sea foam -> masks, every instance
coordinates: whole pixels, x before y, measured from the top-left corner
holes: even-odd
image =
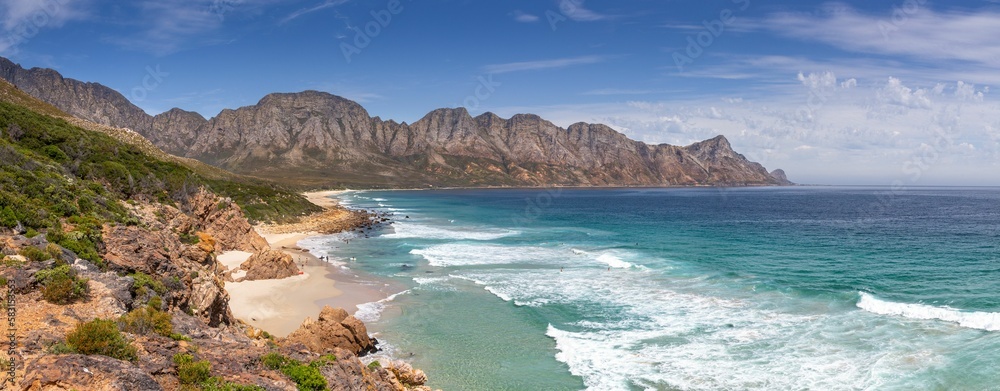
[[[860,298],[856,306],[869,312],[881,315],[899,316],[912,319],[925,320],[938,320],[956,323],[963,327],[991,331],[1000,331],[1000,313],[994,312],[968,312],[946,307],[938,307],[924,304],[906,303],[900,303],[881,300],[866,292],[859,292]]]
[[[359,309],[355,312],[354,317],[364,322],[375,322],[379,320],[388,303],[392,301],[400,295],[405,294],[410,292],[410,290],[405,290],[378,301],[360,304],[356,306]]]
[[[481,229],[466,227],[457,227],[457,229],[451,229],[434,226],[426,224],[407,222],[397,219],[393,225],[393,233],[383,235],[382,237],[388,239],[406,239],[410,238],[425,239],[450,240],[467,240],[488,241],[519,234],[518,231],[502,229],[495,229],[489,228]]]

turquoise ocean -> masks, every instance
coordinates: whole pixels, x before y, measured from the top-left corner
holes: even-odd
[[[427,371],[433,388],[458,390],[1000,390],[1000,188],[914,188],[786,187],[782,188],[680,189],[351,191],[338,196],[347,206],[395,212],[395,224],[369,234],[349,233],[307,239],[301,243],[319,255],[329,255],[343,269],[394,280],[408,289],[383,301],[361,305],[357,312],[389,353]]]

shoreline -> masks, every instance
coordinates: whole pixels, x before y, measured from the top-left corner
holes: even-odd
[[[226,282],[225,287],[230,296],[230,307],[235,317],[276,337],[284,337],[296,330],[308,318],[316,319],[325,305],[336,308],[342,308],[352,315],[356,313],[359,305],[383,300],[396,292],[399,288],[392,281],[350,269],[345,269],[319,259],[309,251],[298,246],[299,241],[324,234],[313,231],[291,231],[270,226],[255,226],[254,228],[274,250],[279,250],[291,256],[303,274],[282,279],[233,282]],[[329,196],[340,194],[344,191],[320,191],[303,194],[312,202],[326,209],[326,213],[336,216],[339,203]],[[239,259],[243,254],[227,254],[220,254],[220,261],[232,271],[247,258]]]

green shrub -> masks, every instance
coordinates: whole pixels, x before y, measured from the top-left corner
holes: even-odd
[[[157,310],[161,310],[162,308],[163,303],[162,299],[158,296],[154,296],[148,301],[148,306],[152,308]]]
[[[373,361],[367,365],[367,368],[370,370],[374,371],[382,367],[379,361]]]
[[[179,238],[182,243],[190,245],[194,245],[199,243],[200,239],[197,235],[185,232],[179,234]]]
[[[70,346],[65,342],[58,342],[48,347],[46,350],[49,354],[74,354],[78,353],[74,348]]]
[[[86,355],[97,354],[127,361],[137,361],[137,351],[119,330],[116,322],[112,320],[97,319],[92,321],[78,324],[73,332],[68,334],[66,344],[74,351]]]
[[[329,364],[337,361],[336,356],[332,354],[328,354],[320,357],[310,362],[309,366],[316,368],[320,368]]]
[[[179,333],[172,333],[168,336],[172,339],[176,341],[185,341],[190,342],[193,340],[190,337]]]
[[[49,254],[42,250],[32,246],[28,246],[23,248],[19,251],[19,255],[21,255],[28,259],[29,262],[43,262],[48,260],[52,258]]]
[[[331,361],[335,361],[336,357],[330,358],[331,355],[322,357],[309,365],[305,365],[295,360],[290,359],[276,352],[271,352],[261,357],[261,363],[266,367],[273,370],[279,370],[287,376],[298,385],[298,390],[325,390],[327,385],[326,379],[323,377],[318,368]]]
[[[203,391],[263,391],[266,390],[262,387],[254,385],[242,385],[226,381],[218,377],[211,377],[200,385],[202,390]]]
[[[62,257],[62,249],[58,246],[49,242],[44,251],[50,259],[54,259],[58,262],[62,262],[61,255]]]
[[[169,313],[147,306],[147,307],[136,309],[122,316],[119,320],[119,325],[123,331],[141,335],[147,335],[151,333],[155,333],[169,338],[173,332],[171,321],[172,317]]]
[[[310,366],[296,362],[283,368],[282,372],[297,384],[299,390],[306,391],[311,390],[320,391],[325,390],[327,386],[327,382],[318,369]]]
[[[42,270],[35,274],[36,282],[42,285],[43,298],[47,301],[54,304],[69,304],[87,297],[89,293],[88,279],[82,279],[78,278],[75,271],[69,265],[62,265],[54,268]]]
[[[268,368],[274,370],[279,370],[285,367],[288,363],[289,359],[280,354],[275,352],[271,352],[261,357],[261,362]]]
[[[180,383],[183,385],[197,385],[208,381],[211,375],[211,364],[207,361],[203,360],[199,361],[195,361],[193,356],[189,354],[177,354],[173,356],[173,361],[177,367],[177,371]]]
[[[137,292],[142,288],[148,288],[160,295],[166,294],[167,289],[162,282],[155,280],[150,276],[142,272],[137,272],[130,275],[134,280],[133,288],[133,293]]]

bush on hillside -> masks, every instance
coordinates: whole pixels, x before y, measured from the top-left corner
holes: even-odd
[[[79,300],[84,299],[89,295],[88,279],[81,279],[76,275],[76,271],[67,265],[62,265],[54,268],[42,270],[35,274],[35,281],[42,285],[43,298],[47,301],[54,304],[69,304]]]
[[[137,351],[120,331],[116,322],[112,320],[97,319],[92,321],[78,324],[74,331],[67,335],[67,344],[73,351],[83,354],[93,354],[102,355],[126,361],[137,361]]]

